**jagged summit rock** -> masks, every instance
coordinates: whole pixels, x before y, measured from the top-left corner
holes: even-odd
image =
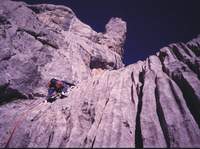
[[[99,43],[104,44],[106,44],[109,48],[110,49],[116,52],[123,57],[124,52],[123,49],[123,45],[125,41],[127,29],[126,28],[126,22],[119,18],[111,18],[107,25],[106,26],[106,33],[102,35],[103,36],[99,39]]]
[[[17,148],[38,147],[62,148],[71,147],[86,147],[90,148],[99,147],[172,147],[180,148],[189,147],[200,147],[200,60],[200,36],[186,43],[175,43],[164,47],[154,55],[150,56],[144,61],[138,61],[137,63],[126,66],[122,63],[123,51],[123,44],[125,40],[126,27],[126,23],[118,18],[113,18],[106,24],[106,33],[97,33],[90,27],[79,20],[75,15],[72,10],[64,6],[58,6],[46,4],[38,5],[28,5],[22,2],[17,2],[6,0],[2,0],[0,6],[0,98],[2,102],[14,97],[19,99],[0,106],[0,147],[13,147]],[[59,99],[52,103],[43,103],[44,97],[36,97],[39,95],[44,96],[46,91],[46,82],[53,77],[63,79],[76,84],[75,88],[71,89],[66,98]],[[34,97],[34,99],[22,100],[22,97],[27,98]]]

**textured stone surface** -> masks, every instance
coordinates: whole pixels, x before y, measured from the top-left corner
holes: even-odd
[[[102,38],[107,39],[104,34],[93,31],[92,28],[80,21],[75,15],[72,10],[66,7],[47,4],[39,5],[32,5],[30,6],[23,3],[2,0],[0,7],[0,19],[2,20],[0,26],[0,59],[1,63],[0,64],[0,85],[4,90],[7,98],[7,94],[15,96],[31,97],[35,94],[45,94],[46,90],[44,85],[50,78],[54,77],[60,79],[62,79],[75,84],[81,81],[91,77],[92,71],[93,68],[98,69],[98,68],[105,69],[117,69],[123,67],[123,64],[121,60],[121,56],[116,52],[114,52],[122,49],[126,31],[126,23],[120,19],[116,18],[112,18],[108,24],[108,31],[105,35],[109,34],[108,40],[103,43],[97,43]],[[113,24],[118,27],[114,31],[109,27]],[[109,46],[111,40],[116,44],[111,49]],[[117,32],[120,35],[116,36]]]
[[[23,3],[19,3],[3,0],[0,5],[0,36],[1,47],[0,62],[0,68],[1,101],[7,100],[14,97],[18,99],[0,106],[0,147],[113,147],[200,147],[200,74],[200,36],[192,40],[185,44],[183,43],[172,44],[162,48],[159,52],[143,61],[124,67],[121,58],[123,54],[122,46],[125,39],[126,27],[126,23],[118,18],[112,18],[106,26],[106,33],[97,33],[88,26],[81,22],[69,8],[63,6],[45,5],[47,4],[30,6]],[[76,83],[76,87],[69,91],[68,97],[62,99],[58,99],[52,103],[43,103],[46,97],[37,97],[36,95],[45,95],[46,89],[45,83],[52,77],[54,77]],[[19,96],[25,96],[29,99],[28,94],[31,94],[34,99],[24,100]],[[20,15],[18,15],[22,12],[27,12]]]

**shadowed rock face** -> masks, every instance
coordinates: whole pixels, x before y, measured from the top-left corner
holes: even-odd
[[[136,63],[125,67],[121,60],[123,56],[123,44],[125,40],[126,27],[126,23],[118,18],[112,18],[106,26],[106,33],[97,33],[88,26],[80,21],[75,15],[72,10],[66,7],[46,4],[40,5],[28,5],[24,3],[14,2],[6,0],[2,0],[0,6],[0,95],[1,103],[14,98],[18,99],[0,106],[0,147],[105,147],[200,147],[200,73],[200,36],[185,44],[183,43],[172,44],[162,48],[159,52],[143,61],[139,61]],[[53,77],[77,84],[75,87],[68,92],[68,97],[62,99],[58,99],[52,103],[42,103],[45,99],[47,81]],[[28,100],[22,100],[22,98],[28,98]]]

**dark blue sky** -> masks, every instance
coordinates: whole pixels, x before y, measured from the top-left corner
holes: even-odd
[[[200,1],[198,0],[142,0],[86,0],[22,0],[30,4],[43,3],[60,4],[65,5],[71,8],[79,18],[80,20],[89,25],[97,32],[105,32],[105,25],[111,17],[120,17],[127,22],[128,33],[127,34],[127,39],[125,45],[124,63],[127,65],[135,62],[139,60],[144,60],[150,55],[154,54],[161,48],[171,43],[178,42],[186,42],[200,34]]]

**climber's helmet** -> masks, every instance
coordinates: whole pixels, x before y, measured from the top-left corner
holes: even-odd
[[[54,78],[53,77],[50,81],[51,84],[54,85],[56,84],[57,80]]]

